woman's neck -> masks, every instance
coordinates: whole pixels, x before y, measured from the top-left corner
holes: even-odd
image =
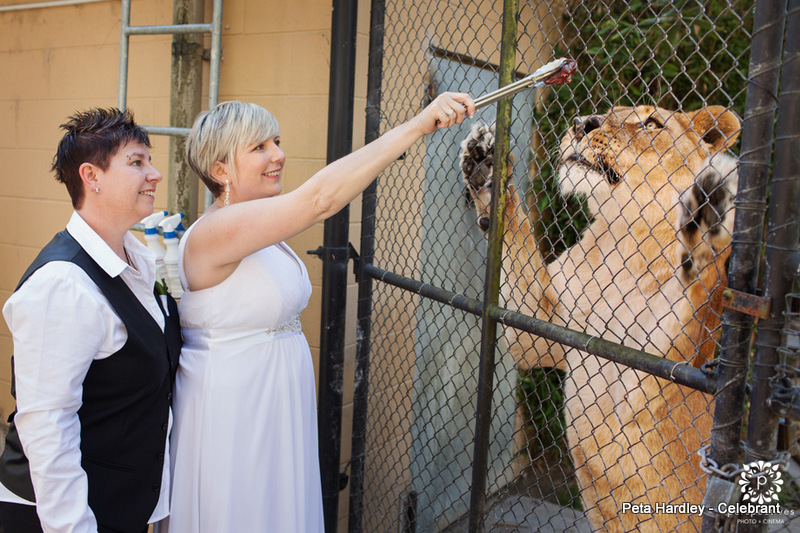
[[[91,210],[80,209],[77,212],[92,230],[111,248],[118,257],[127,262],[124,244],[124,238],[130,227],[121,227],[115,219],[110,221],[103,217],[99,216]]]

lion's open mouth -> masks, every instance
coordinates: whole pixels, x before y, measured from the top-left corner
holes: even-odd
[[[573,153],[565,159],[565,162],[572,162],[589,170],[592,170],[606,176],[606,178],[611,185],[621,182],[621,177],[612,167],[601,160],[594,164],[589,161],[577,153]]]

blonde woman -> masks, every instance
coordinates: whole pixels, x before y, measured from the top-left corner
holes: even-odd
[[[304,264],[283,241],[340,211],[417,140],[439,128],[451,127],[475,112],[474,104],[467,94],[445,92],[415,117],[357,151],[324,168],[292,192],[281,195],[281,178],[285,163],[277,120],[259,105],[228,101],[197,117],[186,146],[189,162],[216,198],[214,202],[181,239],[179,268],[185,291],[179,306],[185,342],[176,384],[175,424],[172,449],[174,479],[171,516],[163,526],[171,533],[224,532],[323,532],[322,500],[318,455],[314,368],[309,348],[300,326],[299,315],[309,300],[311,288]]]

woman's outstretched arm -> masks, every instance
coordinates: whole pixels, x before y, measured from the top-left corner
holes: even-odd
[[[294,191],[278,196],[236,203],[214,211],[197,222],[184,246],[184,271],[190,290],[197,290],[214,286],[228,277],[243,258],[261,249],[287,239],[340,211],[362,192],[378,175],[422,137],[440,128],[448,128],[463,121],[466,116],[472,116],[475,110],[472,99],[464,93],[443,93],[414,118],[392,129],[371,143],[323,168]]]

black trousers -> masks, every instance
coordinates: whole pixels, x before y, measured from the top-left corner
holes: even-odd
[[[0,525],[2,525],[3,533],[42,533],[43,531],[35,507],[36,506],[4,502],[0,502]],[[118,530],[99,525],[98,530],[99,533],[120,533]],[[146,533],[149,527],[145,526],[141,533]]]
[[[3,527],[3,533],[40,533],[44,530],[42,530],[35,506],[4,502],[0,502],[0,523]]]

